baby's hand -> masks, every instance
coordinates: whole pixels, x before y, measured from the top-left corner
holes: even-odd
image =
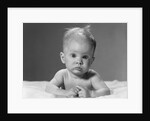
[[[90,93],[89,93],[88,89],[86,89],[80,86],[76,86],[78,94],[79,97],[83,98],[90,97]]]
[[[70,98],[71,97],[77,97],[77,90],[75,88],[71,88],[71,89],[67,91],[66,96]]]

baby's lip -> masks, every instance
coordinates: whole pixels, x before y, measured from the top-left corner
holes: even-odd
[[[81,71],[83,69],[80,67],[75,67],[74,69]]]

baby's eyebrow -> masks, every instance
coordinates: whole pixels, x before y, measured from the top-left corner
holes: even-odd
[[[85,56],[90,56],[88,55],[82,55]]]
[[[87,53],[80,53],[82,56],[91,56]],[[77,54],[80,52],[76,51],[72,51],[72,52],[69,53],[71,54]]]
[[[86,53],[81,54],[84,56],[85,55],[86,56],[90,56],[90,54]]]
[[[72,54],[77,54],[75,52],[71,52],[73,53],[69,53]]]

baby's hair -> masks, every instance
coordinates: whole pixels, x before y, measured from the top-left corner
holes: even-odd
[[[90,31],[90,25],[88,25],[82,28],[78,27],[69,28],[66,28],[67,30],[64,35],[63,42],[63,49],[64,49],[68,41],[74,38],[76,38],[80,36],[82,36],[86,38],[86,40],[88,40],[90,42],[94,49],[93,54],[96,48],[96,41],[93,36],[91,32]]]

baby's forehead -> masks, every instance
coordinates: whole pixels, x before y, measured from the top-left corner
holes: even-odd
[[[82,41],[83,42],[79,41],[81,42],[77,41],[73,41],[75,40],[71,41],[70,43],[66,44],[66,46],[64,48],[65,52],[68,52],[75,53],[73,52],[83,54],[88,54],[93,52],[93,48],[89,43]]]
[[[90,44],[90,41],[86,39],[88,38],[82,37],[77,37],[75,38],[70,38],[72,39],[68,40],[68,44],[76,43],[79,44]]]
[[[93,48],[93,47],[90,42],[85,39],[76,39],[78,38],[71,40],[66,43],[64,47],[66,48],[71,47],[73,48],[77,46],[79,47],[83,47],[84,49],[84,47]]]

